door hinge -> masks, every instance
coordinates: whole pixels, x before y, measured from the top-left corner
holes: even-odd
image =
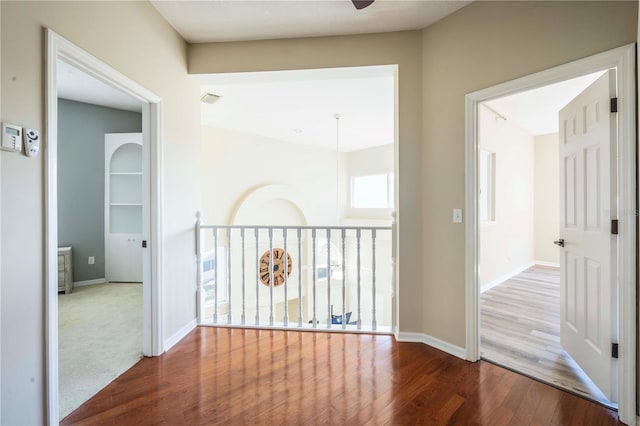
[[[612,343],[612,358],[618,359],[618,343]]]
[[[142,246],[143,248],[147,248],[147,240],[142,240]]]
[[[610,112],[613,113],[617,113],[618,111],[618,98],[616,97],[610,99]]]
[[[618,235],[618,221],[617,219],[613,219],[612,221],[611,219],[611,234],[616,235]]]

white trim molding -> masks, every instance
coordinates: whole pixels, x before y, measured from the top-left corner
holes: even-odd
[[[79,287],[95,285],[107,283],[105,278],[99,278],[97,279],[85,280],[74,282],[73,283],[73,287]]]
[[[164,352],[168,351],[181,340],[199,325],[197,319],[193,319],[171,336],[165,340],[163,346]]]
[[[478,128],[477,108],[482,102],[540,87],[588,74],[613,68],[617,69],[618,115],[618,137],[619,227],[618,242],[619,310],[617,319],[619,324],[619,360],[618,387],[619,420],[626,424],[634,424],[636,417],[636,222],[637,217],[636,206],[636,92],[635,88],[636,54],[635,43],[615,49],[471,93],[467,94],[465,100],[465,205],[467,217],[465,228],[466,246],[465,258],[466,336],[466,360],[477,361],[480,357],[479,322],[478,231],[477,166],[478,148],[477,142]]]
[[[62,60],[140,101],[142,105],[142,129],[144,137],[143,158],[144,166],[145,201],[144,237],[149,243],[149,249],[143,252],[143,354],[149,356],[159,355],[163,352],[162,315],[162,202],[161,198],[162,188],[161,174],[162,148],[161,128],[162,118],[162,99],[148,90],[53,31],[47,28],[45,57],[46,67],[46,136],[43,148],[45,167],[45,277],[46,293],[45,297],[46,395],[46,424],[59,424],[58,383],[58,326],[57,273],[57,155],[58,114],[57,107],[57,61]]]
[[[457,357],[462,359],[466,359],[466,352],[464,348],[452,344],[426,334],[420,333],[404,332],[400,332],[395,337],[398,342],[407,342],[422,343]]]
[[[535,260],[533,263],[534,267],[536,265],[541,266],[548,267],[552,267],[559,268],[561,263],[557,262],[541,261]]]
[[[513,270],[507,273],[502,275],[495,279],[485,284],[480,286],[480,293],[483,293],[496,286],[517,275],[528,269],[536,264],[536,263],[532,261]]]

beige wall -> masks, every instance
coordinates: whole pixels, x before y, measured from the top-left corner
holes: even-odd
[[[534,137],[510,120],[503,120],[485,107],[480,105],[478,119],[479,147],[495,154],[495,221],[480,223],[479,255],[480,285],[482,291],[507,279],[531,265],[534,255]]]
[[[199,197],[199,89],[186,72],[187,45],[147,2],[18,2],[2,1],[2,120],[45,130],[44,81],[44,27],[49,27],[163,98],[164,111],[163,134],[164,239],[166,260],[163,264],[165,312],[164,331],[166,339],[195,317],[195,273],[193,225]],[[45,412],[44,223],[44,155],[29,159],[21,154],[2,152],[1,156],[2,228],[2,304],[1,308],[2,360],[2,424],[43,424]]]
[[[535,238],[534,257],[536,261],[547,262],[559,265],[559,247],[552,243],[559,237],[559,219],[560,215],[559,188],[559,156],[558,133],[536,136],[534,141],[535,149],[535,180],[534,185],[535,221],[534,228]]]
[[[399,64],[399,142],[395,159],[399,189],[395,189],[400,201],[397,207],[399,222],[399,237],[401,242],[399,248],[399,324],[403,332],[419,332],[423,324],[421,245],[420,239],[422,222],[421,201],[423,192],[421,188],[421,154],[422,134],[421,91],[422,69],[421,31],[415,31],[365,35],[242,42],[198,44],[189,46],[189,72],[193,74],[303,69]]]
[[[423,332],[456,345],[465,346],[464,226],[451,224],[451,208],[464,206],[464,94],[636,41],[637,32],[637,2],[475,2],[423,31],[423,135],[421,167],[422,171],[422,258],[416,260],[422,269]]]
[[[400,205],[399,322],[402,331],[422,332],[458,346],[465,346],[464,226],[452,224],[451,210],[464,205],[464,97],[467,93],[633,42],[637,35],[637,2],[476,2],[422,31],[422,43],[416,38],[421,32],[407,32],[354,36],[205,44],[191,45],[189,52],[189,73],[259,71],[387,64],[399,64],[399,109],[400,127],[398,164]],[[422,242],[415,239],[422,232]]]

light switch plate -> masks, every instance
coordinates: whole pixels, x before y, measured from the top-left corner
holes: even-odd
[[[463,223],[463,213],[462,209],[458,208],[454,208],[453,211],[453,223]]]

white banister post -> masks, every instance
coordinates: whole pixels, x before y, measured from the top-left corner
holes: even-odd
[[[342,329],[346,329],[347,322],[346,319],[346,248],[345,244],[346,234],[346,229],[341,229],[342,247],[342,321],[341,319],[342,325]]]
[[[204,319],[204,314],[205,294],[202,275],[202,258],[201,235],[201,215],[200,211],[196,211],[196,219],[195,232],[197,271],[196,270],[197,288],[197,312],[198,324],[202,324]]]
[[[288,306],[288,260],[287,243],[287,228],[283,227],[283,246],[284,254],[283,252],[284,284],[284,311],[283,326],[286,327],[288,326],[289,317]]]
[[[376,237],[376,230],[374,227],[371,231],[372,235],[372,304],[373,302],[372,311],[372,330],[376,331],[377,327],[376,310],[376,247],[375,243]]]
[[[274,325],[274,307],[273,292],[274,288],[273,261],[273,228],[268,228],[269,242],[269,296],[270,300],[269,304],[270,306],[269,323],[270,327]]]
[[[241,258],[242,264],[241,270],[242,282],[242,307],[241,320],[241,324],[244,325],[246,321],[246,292],[245,269],[245,228],[241,228],[241,242],[242,260]]]
[[[218,262],[218,229],[217,227],[213,229],[214,249],[214,311],[213,320],[214,324],[218,324],[218,316],[219,296],[219,292],[218,292],[220,284],[219,277],[219,270],[220,268]]]
[[[356,234],[356,241],[357,263],[357,329],[360,330],[362,326],[361,313],[361,229],[357,229]]]
[[[313,308],[312,327],[316,329],[317,323],[317,317],[316,313],[317,307],[316,295],[317,297],[316,290],[317,273],[316,268],[316,228],[312,228],[312,270],[313,274],[312,279],[313,295],[312,296],[313,304],[312,302]]]
[[[396,265],[397,257],[397,214],[394,210],[392,213],[392,228],[391,232],[392,244],[392,254],[391,258],[392,264],[391,290],[392,314],[392,331],[397,338],[399,330],[398,328],[397,309],[398,309],[397,302],[397,292],[396,273],[397,263]]]
[[[232,264],[231,260],[232,252],[232,246],[231,242],[232,238],[232,229],[230,226],[227,230],[227,247],[228,251],[227,256],[227,279],[228,283],[227,296],[228,305],[227,324],[232,324]]]
[[[259,317],[259,284],[260,266],[259,243],[259,228],[255,226],[254,230],[255,240],[255,250],[256,266],[255,283],[256,305],[255,325],[259,325],[260,322]]]
[[[330,243],[331,245],[331,228],[327,228],[326,234],[327,244],[327,328],[330,329],[332,325],[331,292],[331,275],[332,271],[331,256]]]
[[[302,327],[302,321],[303,323],[302,314],[302,302],[301,304],[302,296],[302,261],[301,238],[301,233],[302,233],[300,228],[297,229],[298,255],[298,301],[299,299],[298,308],[298,327]]]

